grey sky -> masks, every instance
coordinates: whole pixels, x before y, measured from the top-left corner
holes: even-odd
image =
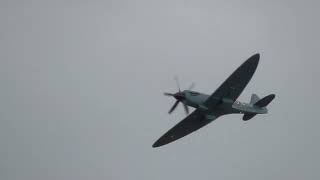
[[[124,0],[88,1],[2,0],[0,4],[0,144],[0,180],[66,179],[150,180],[179,179],[189,180],[238,179],[254,180],[259,179],[320,179],[320,159],[318,106],[319,96],[319,61],[320,3],[316,1],[213,1],[206,0],[190,1],[138,1]],[[167,112],[175,100],[162,96],[163,91],[176,92],[173,76],[179,75],[182,88],[188,87],[192,82],[196,82],[196,90],[210,94],[245,60],[256,52],[261,53],[261,60],[255,75],[239,99],[248,102],[252,92],[262,97],[274,92],[278,97],[269,105],[270,114],[257,116],[251,121],[243,122],[240,115],[224,116],[200,130],[174,143],[154,150],[151,146],[155,140],[185,116],[181,106],[170,117]]]

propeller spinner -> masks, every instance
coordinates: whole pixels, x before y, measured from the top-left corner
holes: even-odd
[[[181,92],[179,83],[178,78],[175,77],[175,80],[178,88],[178,92],[173,94],[174,93],[164,93],[165,96],[170,96],[175,98],[176,100],[176,101],[172,107],[170,109],[168,113],[170,114],[175,110],[179,103],[180,102],[182,102],[184,107],[185,112],[188,116],[189,112],[189,109],[187,105],[186,105],[184,101],[186,98],[184,92]],[[193,88],[195,84],[193,82],[189,88],[189,90]]]

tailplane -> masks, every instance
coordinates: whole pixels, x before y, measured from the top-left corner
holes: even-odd
[[[263,98],[255,103],[253,104],[256,106],[261,107],[265,107],[275,98],[275,94],[271,94]]]
[[[253,113],[246,113],[248,114],[244,114],[242,119],[245,121],[249,120],[255,116],[257,114]]]
[[[255,94],[252,94],[250,104],[255,105],[253,106],[257,106],[261,108],[265,107],[275,98],[275,94],[271,94],[261,99]],[[252,119],[256,114],[257,113],[247,113],[245,114],[244,114],[242,119],[245,121]]]

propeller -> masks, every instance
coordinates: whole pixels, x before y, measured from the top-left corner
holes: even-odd
[[[180,84],[177,76],[174,77],[176,78],[174,78],[176,82],[176,84],[178,88],[179,92],[181,92],[180,88]]]
[[[179,103],[178,99],[171,108],[168,113],[171,114],[175,109]]]
[[[192,90],[195,86],[195,83],[193,81],[192,83],[189,87],[188,90]]]
[[[175,77],[176,84],[178,89],[178,92],[177,92],[173,94],[174,93],[169,93],[165,92],[164,95],[166,96],[173,97],[177,100],[176,101],[172,107],[170,109],[168,113],[171,114],[176,108],[180,102],[182,102],[184,107],[185,112],[188,116],[189,112],[189,109],[187,105],[186,105],[184,101],[186,98],[184,92],[181,92],[179,81],[177,77]],[[196,83],[192,83],[189,87],[188,90],[190,90],[194,88],[195,84]]]

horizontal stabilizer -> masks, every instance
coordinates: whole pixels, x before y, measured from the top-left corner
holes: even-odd
[[[275,97],[275,94],[271,94],[263,98],[254,104],[256,106],[260,107],[264,107],[268,105]]]
[[[257,114],[251,113],[247,113],[246,115],[245,113],[242,119],[245,121],[249,120],[255,116]]]

